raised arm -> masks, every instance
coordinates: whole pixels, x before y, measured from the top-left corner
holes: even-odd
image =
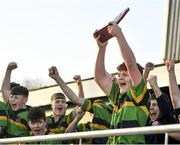
[[[121,57],[122,55],[123,60],[126,65],[128,73],[131,79],[133,86],[137,86],[141,81],[142,80],[142,76],[137,66],[136,61],[134,54],[128,44],[125,38],[121,29],[116,23],[113,22],[109,24],[112,24],[108,26],[108,30],[109,34],[115,37],[116,37],[117,40],[120,47]]]
[[[95,65],[95,70],[94,74],[95,80],[96,82],[106,95],[109,95],[112,85],[112,78],[110,74],[105,70],[105,57],[106,47],[108,42],[106,42],[102,43],[99,39],[100,36],[96,37],[94,35],[94,39],[95,37],[99,50],[98,48],[98,52]]]
[[[49,76],[57,82],[57,83],[65,94],[70,100],[70,101],[79,106],[82,107],[84,102],[84,99],[77,96],[67,85],[60,76],[56,67],[54,66],[50,68],[49,69]]]
[[[75,132],[76,130],[76,128],[79,122],[82,118],[84,116],[85,112],[84,111],[83,112],[81,108],[77,108],[76,112],[76,116],[74,120],[73,120],[66,130],[65,133]]]
[[[84,98],[84,92],[82,83],[81,78],[81,76],[79,75],[75,75],[73,78],[75,81],[77,85],[78,89],[78,95],[80,98]]]
[[[176,132],[178,133],[168,133],[169,136],[177,140],[178,141],[180,141],[180,132]]]
[[[10,62],[12,63],[9,63],[6,70],[4,79],[3,80],[1,88],[3,100],[6,102],[9,100],[10,93],[11,89],[10,84],[11,74],[12,70],[13,70],[17,68],[17,64],[14,62]]]
[[[144,68],[143,79],[146,80],[147,80],[147,79],[149,75],[150,71],[154,69],[154,64],[150,62],[146,63],[146,64]]]
[[[157,83],[157,76],[153,75],[152,75],[150,76],[149,76],[148,80],[147,80],[151,87],[155,95],[156,99],[160,97],[162,94],[162,93]]]
[[[179,122],[174,118],[170,104],[171,103],[167,100],[169,100],[167,95],[161,92],[160,88],[158,86],[157,81],[157,77],[155,75],[151,75],[148,79],[148,81],[155,94],[156,99],[158,104],[159,109],[161,113],[161,117],[165,117],[166,121],[166,123],[170,124],[175,123]]]
[[[170,59],[166,60],[166,64],[168,73],[169,81],[169,90],[170,94],[173,104],[174,109],[180,108],[180,92],[177,82],[175,72],[175,65],[174,60],[168,60]]]

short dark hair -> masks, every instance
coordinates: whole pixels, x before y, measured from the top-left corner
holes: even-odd
[[[64,94],[59,92],[60,93],[56,93],[51,96],[51,103],[53,100],[60,99],[65,99],[66,101],[66,98]]]
[[[118,66],[117,69],[119,71],[124,71],[122,70],[127,71],[127,68],[124,62]],[[138,63],[136,63],[139,70],[142,75],[143,73],[143,67]]]
[[[11,93],[9,94],[14,95],[22,95],[26,97],[28,97],[29,93],[28,89],[25,87],[21,86],[17,86],[11,89]]]
[[[28,115],[28,121],[36,122],[40,120],[41,119],[46,120],[46,117],[44,109],[40,107],[33,107],[31,108],[30,109]]]
[[[10,85],[10,89],[14,88],[15,87],[19,86],[21,85],[15,82],[11,82]]]

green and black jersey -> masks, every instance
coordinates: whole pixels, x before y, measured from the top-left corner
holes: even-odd
[[[3,102],[0,101],[0,127],[7,127],[7,105]]]
[[[87,111],[93,113],[93,118],[92,122],[90,126],[91,126],[91,130],[93,131],[98,130],[105,130],[110,128],[111,119],[112,115],[112,106],[110,104],[108,105],[103,101],[98,99],[98,100],[93,101],[91,100],[86,99],[84,102],[82,109],[85,111]],[[93,140],[93,144],[103,144],[107,142],[107,138],[105,137],[103,138],[94,138]]]
[[[29,129],[27,120],[28,108],[30,107],[28,107],[25,109],[20,109],[17,111],[12,111],[11,107],[9,103],[10,102],[4,103],[5,102],[0,102],[1,107],[0,108],[0,125],[6,127],[5,130],[5,137],[17,137],[28,136],[29,134]]]
[[[0,134],[0,138],[2,138],[6,137],[6,133],[7,123],[7,117],[8,119],[7,114],[7,108],[6,104],[0,101],[0,125],[1,129],[2,129]]]
[[[29,107],[28,107],[24,109],[20,109],[17,111],[12,111],[10,105],[8,104],[9,105],[8,112],[8,120],[7,118],[8,122],[7,122],[8,124],[7,129],[6,133],[7,131],[7,137],[18,137],[29,136],[29,131],[30,129],[28,125],[28,120],[27,118]]]
[[[109,96],[108,96],[113,107],[113,112],[111,122],[111,129],[125,128],[136,127],[141,127],[146,125],[146,123],[149,113],[147,106],[150,101],[150,95],[148,91],[147,90],[147,84],[146,84],[143,79],[138,86],[130,88],[128,92],[124,95],[120,95],[119,91],[119,87],[117,84],[113,83],[111,91]],[[123,136],[113,137],[109,137],[108,142],[108,144],[139,144],[139,143],[143,144],[145,143],[144,136],[142,135],[134,135],[130,136]]]
[[[39,145],[52,144],[52,145],[55,144],[61,144],[57,141],[49,140],[51,141],[45,141],[31,142],[27,144],[30,144],[37,145],[35,144]],[[49,130],[48,129],[44,135],[53,135],[54,133]],[[29,131],[30,136],[34,136],[31,130],[30,133]]]
[[[72,112],[67,115],[60,117],[58,121],[56,122],[54,122],[54,117],[52,115],[47,117],[47,120],[48,128],[50,131],[55,133],[56,134],[65,133],[66,128],[67,128],[72,121],[73,119],[73,112]]]
[[[77,132],[91,131],[92,125],[92,123],[90,122],[86,122],[88,123],[82,123],[78,124],[77,128],[76,126]],[[82,140],[82,144],[93,144],[92,141],[92,139],[90,138],[83,138]]]
[[[54,122],[54,117],[52,116],[48,116],[47,119],[48,129],[52,132],[56,134],[58,134],[65,133],[65,132],[67,128],[73,120],[73,111],[71,112],[67,115],[60,117],[58,121],[56,122]],[[62,141],[62,143],[67,143],[67,141]]]

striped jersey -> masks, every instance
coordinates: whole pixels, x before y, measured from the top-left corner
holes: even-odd
[[[91,126],[91,131],[100,130],[105,130],[110,128],[110,125],[112,113],[112,106],[110,104],[108,105],[103,101],[99,99],[97,100],[90,100],[86,99],[84,102],[82,109],[85,111],[87,111],[93,113],[93,118],[92,122],[90,126]],[[94,138],[92,142],[94,143],[92,144],[99,144],[103,143],[103,144],[107,142],[107,138],[105,137],[103,138]]]
[[[28,107],[24,109],[20,109],[16,111],[14,111],[12,110],[10,105],[9,102],[5,103],[0,101],[0,126],[2,126],[6,127],[5,130],[5,137],[16,137],[29,136],[29,129],[30,131],[28,124],[27,117],[29,106],[26,106]]]
[[[7,126],[7,109],[6,104],[0,101],[0,127],[3,127],[3,133],[1,133],[0,138],[6,137],[5,132],[5,130]]]
[[[147,90],[147,84],[146,84],[143,79],[138,86],[130,88],[128,92],[126,94],[122,95],[120,93],[118,84],[113,83],[111,91],[109,96],[108,96],[113,107],[113,111],[112,115],[111,124],[110,128],[113,129],[123,128],[140,127],[145,126],[149,113],[148,108],[147,110],[148,102],[149,104],[151,98],[149,93]],[[129,136],[123,136],[109,137],[108,142],[108,144],[134,144],[145,143],[144,135],[133,135]]]
[[[88,122],[86,123],[82,123],[78,124],[78,126],[76,128],[78,132],[91,131],[91,128],[92,122]],[[82,140],[82,144],[92,144],[92,139],[90,138],[83,138]]]
[[[59,142],[54,140],[49,140],[51,141],[45,141],[31,142],[27,143],[29,144],[33,144],[34,145],[38,144],[39,145],[52,144],[59,144]],[[49,130],[48,129],[44,135],[50,135],[55,134]],[[30,136],[34,136],[31,130],[30,132]]]
[[[29,131],[30,129],[28,125],[28,120],[27,118],[29,107],[28,107],[24,109],[20,109],[17,111],[12,111],[12,110],[9,103],[7,103],[7,115],[8,113],[7,120],[7,127],[6,134],[7,132],[7,137],[18,137],[29,136]]]
[[[47,121],[48,129],[52,132],[56,134],[65,133],[66,130],[68,126],[69,126],[73,119],[73,111],[71,112],[67,115],[61,116],[57,122],[54,121],[54,117],[52,115],[47,117]],[[67,141],[62,141],[62,143],[67,143]]]

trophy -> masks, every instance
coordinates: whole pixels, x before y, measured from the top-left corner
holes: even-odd
[[[114,36],[112,36],[108,33],[107,28],[110,24],[107,25],[94,33],[93,35],[96,37],[98,37],[100,34],[100,38],[99,39],[102,43],[107,41],[108,40],[113,37]],[[125,16],[128,12],[128,11],[131,9],[127,8],[119,14],[113,21],[114,22],[118,24]]]

